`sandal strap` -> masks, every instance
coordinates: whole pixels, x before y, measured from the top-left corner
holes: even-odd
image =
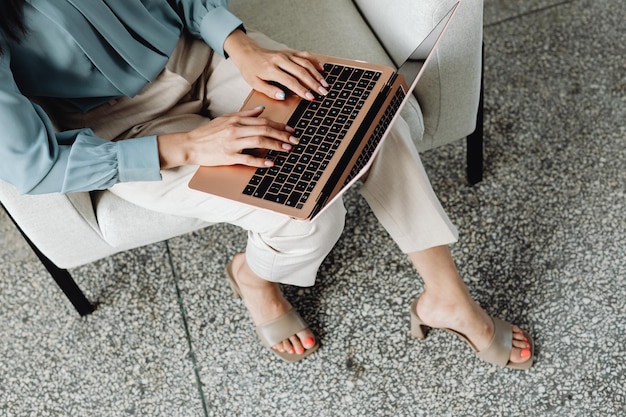
[[[509,363],[510,355],[512,351],[512,342],[513,326],[507,322],[496,318],[492,318],[494,325],[494,335],[488,347],[475,354],[484,361],[504,367]]]
[[[284,340],[309,327],[308,325],[296,310],[292,308],[286,313],[278,318],[261,325],[256,326],[256,331],[259,338],[265,347],[271,348],[271,347]]]

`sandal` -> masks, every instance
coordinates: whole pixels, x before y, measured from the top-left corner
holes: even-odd
[[[469,345],[478,358],[486,362],[507,368],[522,370],[527,370],[533,365],[534,345],[532,337],[525,332],[523,333],[530,343],[531,356],[527,361],[520,363],[514,363],[509,361],[510,356],[512,349],[512,340],[513,326],[508,322],[492,317],[494,324],[494,335],[488,347],[479,352],[471,341],[464,335],[451,329],[444,328],[442,329],[458,337]],[[423,322],[417,314],[417,307],[418,297],[413,302],[410,309],[411,317],[411,336],[418,339],[424,339],[430,327]]]
[[[271,348],[278,343],[309,327],[308,325],[296,310],[292,308],[283,315],[271,321],[255,326],[256,332],[263,345],[281,359],[289,363],[293,363],[303,359],[315,352],[320,347],[317,338],[314,346],[308,348],[301,354],[285,352],[281,352]],[[225,272],[230,286],[236,296],[242,298],[238,284],[236,283],[232,269],[232,260],[227,264]]]

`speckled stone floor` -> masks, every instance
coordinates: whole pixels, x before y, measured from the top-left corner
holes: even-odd
[[[475,298],[492,314],[520,324],[536,337],[536,365],[527,373],[504,370],[478,361],[464,344],[443,332],[434,331],[421,343],[408,338],[408,304],[422,290],[421,282],[354,189],[347,197],[348,219],[344,236],[320,269],[318,285],[310,289],[287,289],[287,294],[320,337],[324,348],[305,361],[291,366],[276,360],[258,344],[242,303],[231,295],[222,273],[225,262],[244,245],[245,236],[233,227],[220,226],[121,254],[71,271],[89,296],[101,302],[95,314],[80,320],[2,212],[0,226],[0,416],[171,416],[594,416],[623,416],[626,408],[626,353],[622,344],[626,311],[626,66],[625,2],[612,0],[485,0],[485,180],[473,188],[465,184],[463,142],[423,153],[423,160],[439,198],[462,234],[451,250]]]

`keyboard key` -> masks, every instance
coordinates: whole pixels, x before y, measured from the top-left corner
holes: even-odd
[[[353,71],[353,68],[349,67],[344,67],[344,68],[342,71],[340,77],[339,75],[339,80],[344,81],[348,80],[350,77]]]
[[[351,77],[350,76],[350,80],[355,81],[360,79],[364,72],[364,70],[362,69],[357,69],[359,68],[355,69],[354,70]]]
[[[295,207],[299,202],[302,195],[302,193],[298,192],[293,192],[289,197],[286,202],[286,206],[287,205],[291,207]]]
[[[272,180],[272,177],[265,177],[261,182],[257,188],[254,194],[255,197],[262,198],[271,184]]]

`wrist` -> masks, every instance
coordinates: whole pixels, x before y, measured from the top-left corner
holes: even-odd
[[[190,155],[186,145],[185,134],[181,133],[171,133],[157,136],[157,141],[160,165],[160,169],[168,169],[190,164]]]
[[[251,38],[241,29],[236,29],[227,37],[224,43],[224,51],[227,56],[236,60],[236,57],[241,55],[252,49],[257,46],[256,42]]]

